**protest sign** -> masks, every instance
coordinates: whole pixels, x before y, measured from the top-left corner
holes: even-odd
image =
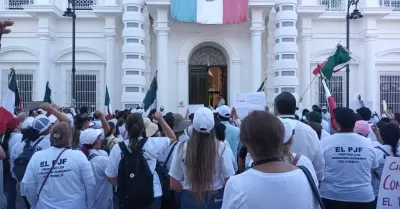
[[[400,209],[400,157],[390,157],[390,156],[386,158],[384,168],[381,176],[378,199],[377,204],[377,209]]]
[[[238,116],[241,120],[242,119],[248,115],[251,111],[258,110],[264,111],[266,106],[266,100],[264,92],[253,92],[249,93],[240,93],[236,94],[236,99],[235,104],[234,106],[237,111]]]

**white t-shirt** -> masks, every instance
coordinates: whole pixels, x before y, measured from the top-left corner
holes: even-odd
[[[324,120],[322,120],[321,125],[323,129],[324,130],[328,132],[330,132],[330,126],[328,122]]]
[[[364,137],[356,133],[337,133],[329,137],[324,138],[321,142],[323,148],[326,165],[325,166],[325,177],[320,186],[321,196],[325,198],[338,201],[353,202],[372,202],[375,198],[371,184],[371,170],[379,166],[379,162],[374,148],[370,142]]]
[[[320,141],[315,130],[308,125],[299,121],[297,121],[295,128],[295,133],[293,137],[293,144],[291,148],[294,153],[299,153],[306,156],[312,162],[319,181],[322,181],[324,177],[324,171],[325,163],[321,146]],[[278,116],[284,118],[292,116]]]
[[[158,197],[162,196],[162,190],[159,177],[155,169],[157,161],[157,157],[166,149],[167,149],[170,144],[171,140],[167,137],[149,137],[143,147],[144,153],[143,155],[146,159],[150,169],[153,174],[153,181],[154,197]],[[112,149],[110,153],[109,159],[109,163],[107,167],[105,172],[108,177],[113,178],[118,176],[118,167],[121,160],[121,150],[119,145],[115,145]],[[124,142],[128,147],[129,143],[129,140],[125,140]]]
[[[218,154],[216,160],[216,167],[214,175],[212,184],[210,190],[215,191],[220,189],[224,187],[225,182],[225,178],[229,178],[235,174],[234,168],[231,161],[231,157],[227,151],[228,147],[222,142],[218,141]],[[170,176],[182,183],[183,189],[191,191],[191,185],[187,180],[188,178],[186,170],[185,160],[187,149],[187,143],[179,143],[174,151],[174,155],[169,173]]]
[[[27,142],[23,141],[22,142],[15,144],[12,148],[10,156],[10,167],[13,178],[15,175],[13,171],[14,165],[14,161],[24,150],[25,145],[26,147],[26,143]],[[32,142],[31,140],[30,145],[30,146],[34,146],[37,142],[38,143],[35,147],[35,152],[43,150],[48,148],[51,146],[50,141],[50,135],[46,135],[44,136],[40,136],[39,138]],[[38,140],[41,140],[39,143]]]
[[[377,148],[374,149],[376,149],[377,157],[379,160],[379,167],[373,170],[372,179],[372,185],[375,197],[376,196],[378,196],[380,183],[380,179],[383,171],[384,165],[386,158],[385,153],[381,150]],[[392,147],[389,145],[381,145],[380,147],[384,150],[391,156],[393,156]],[[377,176],[379,176],[379,180],[378,178]]]
[[[59,155],[64,148],[60,148],[50,147],[50,148],[34,153],[29,163],[21,185],[21,195],[27,196],[28,200],[32,206],[36,206],[37,209],[57,208],[70,209],[87,209],[91,207],[87,205],[91,202],[96,190],[95,191],[96,184],[91,165],[84,154],[81,151],[69,149],[63,152],[58,161],[51,174],[47,180],[40,194],[39,200],[37,197],[40,188],[52,165],[52,163]]]
[[[231,177],[226,184],[224,193],[222,209],[261,209],[265,208],[272,209],[319,209],[319,205],[313,195],[312,190],[306,177],[302,170],[298,169],[289,172],[281,173],[265,173],[254,169],[250,169],[244,173]]]
[[[331,134],[330,134],[326,131],[323,129],[321,131],[321,139],[325,138],[329,136],[331,136]]]
[[[108,182],[108,178],[105,173],[109,160],[107,152],[100,150],[89,150],[89,161],[91,164],[96,182],[96,187],[95,191],[96,191],[95,195],[91,204],[93,209],[108,209],[113,208],[113,188],[112,184]]]
[[[158,161],[163,163],[164,164],[167,159],[168,156],[171,151],[171,150],[174,146],[174,149],[171,154],[169,159],[168,160],[166,167],[169,171],[173,156],[173,153],[176,148],[178,142],[183,142],[188,140],[189,138],[186,134],[182,134],[177,141],[172,144],[166,149],[165,149],[161,155],[159,155],[157,159]]]
[[[306,156],[302,155],[301,155],[296,165],[297,166],[303,166],[307,168],[309,170],[313,177],[315,182],[316,182],[316,186],[318,187],[319,183],[316,175],[314,167],[312,163]],[[247,168],[251,168],[253,161],[249,153],[248,154],[246,157]],[[296,153],[292,153],[293,158],[294,158],[298,155]]]

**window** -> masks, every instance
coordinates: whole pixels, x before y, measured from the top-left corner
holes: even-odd
[[[277,14],[280,10],[280,9],[278,6],[276,7],[275,8]]]
[[[145,45],[144,44],[144,40],[141,40],[141,44]]]
[[[400,112],[400,93],[399,95],[400,89],[400,73],[395,73],[397,74],[390,73],[393,75],[387,75],[389,74],[384,75],[380,75],[380,101],[381,101],[385,100],[387,104],[388,107],[392,107],[393,108],[393,112]],[[382,101],[380,106],[381,108],[382,106]]]
[[[126,41],[126,43],[139,43],[139,39],[133,38],[127,38]]]
[[[282,27],[294,27],[294,22],[290,21],[286,21],[282,22]]]
[[[8,7],[9,9],[22,10],[24,6],[28,5],[33,4],[33,0],[8,0]]]
[[[279,43],[279,39],[275,39],[275,43]]]
[[[92,112],[96,110],[96,108],[100,106],[99,99],[99,79],[98,81],[99,75],[99,71],[88,70],[86,71],[77,71],[75,76],[76,82],[76,92],[75,105],[77,109],[83,106],[89,107],[87,111]],[[70,70],[69,70],[66,77],[67,83],[65,90],[67,95],[67,101],[68,105],[74,105],[72,102],[72,74]]]
[[[136,109],[139,105],[140,104],[124,104],[125,109]]]
[[[281,90],[283,92],[295,93],[296,91],[295,92],[295,87],[282,87]]]
[[[141,28],[144,29],[144,25],[142,24],[141,23]]]
[[[284,5],[286,6],[282,6],[282,11],[294,11],[294,6],[290,5]]]
[[[125,92],[139,92],[139,87],[125,87]]]
[[[295,76],[295,71],[282,71],[282,76]]]
[[[277,23],[275,24],[276,28],[279,28],[279,23]]]
[[[134,27],[135,28],[139,28],[139,23],[133,22],[128,22],[127,24],[126,22],[126,27],[130,28]]]
[[[126,71],[126,73],[124,74],[129,75],[139,75],[139,71]]]
[[[143,12],[144,14],[144,8],[142,6],[140,10],[142,14]]]
[[[393,11],[400,11],[400,0],[380,0],[380,3],[381,7],[387,7],[393,9]]]
[[[282,38],[282,42],[295,42],[295,38]]]
[[[22,100],[22,106],[24,107],[28,104],[32,102],[33,89],[34,79],[34,75],[35,71],[34,70],[24,69],[15,69],[18,84],[19,94]],[[3,69],[1,73],[2,73],[2,77],[3,79],[1,83],[2,83],[2,89],[1,93],[3,100],[8,86],[8,79],[7,79],[10,73],[10,69]]]
[[[275,60],[279,60],[279,55],[275,55]]]
[[[282,54],[282,59],[295,59],[295,55],[293,54]]]
[[[127,6],[126,9],[126,11],[137,12],[139,11],[139,8],[136,6]]]
[[[275,77],[278,77],[280,75],[279,71],[276,71],[275,73]]]
[[[345,9],[345,4],[344,0],[320,0],[320,5],[326,6],[326,10],[329,11],[344,11]]]
[[[96,5],[96,0],[78,0],[74,1],[76,2],[76,10],[92,10],[92,6],[95,5]]]
[[[331,77],[331,80],[327,82],[327,85],[330,90],[333,97],[338,107],[343,107],[344,103],[344,99],[345,90],[344,81],[345,77],[337,74],[341,73],[340,72],[335,74]],[[322,85],[321,78],[318,83],[319,93],[318,97],[320,106],[325,106],[329,105],[327,103],[324,89]]]
[[[126,55],[126,59],[139,59],[139,55]]]

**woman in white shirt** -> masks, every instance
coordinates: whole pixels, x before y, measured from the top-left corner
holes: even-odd
[[[285,132],[284,127],[280,121],[273,115],[264,111],[253,111],[242,121],[240,137],[242,144],[246,146],[254,162],[251,169],[241,174],[231,177],[226,184],[223,201],[222,209],[261,209],[265,208],[272,209],[294,208],[299,209],[318,209],[319,207],[308,180],[303,171],[292,165],[283,161],[284,149],[284,138]],[[293,132],[288,134],[292,136]]]
[[[172,143],[176,141],[175,134],[162,117],[162,113],[158,112],[153,116],[161,126],[164,132],[166,137],[148,137],[146,142],[143,146],[142,151],[150,170],[153,174],[153,180],[154,202],[147,208],[152,209],[161,209],[161,202],[162,190],[160,180],[158,175],[155,171],[158,156]],[[134,152],[143,136],[146,136],[144,122],[141,114],[137,113],[128,115],[125,126],[127,132],[127,136],[129,139],[124,141],[126,147]],[[114,146],[110,153],[109,159],[109,163],[106,169],[106,174],[109,178],[109,181],[120,188],[123,186],[118,183],[118,175],[119,165],[122,158],[121,146],[120,143],[118,145]],[[121,191],[117,191],[120,208],[134,208],[132,201],[125,199],[125,194]]]
[[[81,150],[85,155],[91,164],[92,166],[94,177],[96,181],[96,193],[93,200],[90,204],[93,209],[113,209],[113,186],[108,182],[108,178],[105,173],[105,171],[109,161],[107,152],[102,150],[98,150],[101,146],[101,141],[102,129],[87,129],[82,131],[80,135],[80,142],[82,145]]]
[[[69,149],[71,137],[72,138],[69,123],[61,122],[54,126],[50,135],[51,148],[46,149],[35,153],[30,160],[25,173],[21,186],[21,194],[25,195],[32,207],[38,209],[58,208],[69,209],[91,209],[91,203],[95,193],[96,184],[91,165],[84,154],[81,151]]]
[[[220,209],[222,204],[223,188],[227,179],[235,174],[232,162],[227,147],[224,143],[217,140],[215,136],[214,123],[214,115],[210,109],[203,107],[195,112],[193,120],[193,132],[189,140],[178,145],[171,163],[171,167],[169,172],[171,189],[182,193],[181,202],[181,209]]]
[[[380,181],[386,157],[391,156],[398,157],[397,145],[399,141],[400,137],[400,128],[398,125],[390,123],[385,123],[381,125],[378,125],[380,130],[381,136],[383,140],[383,145],[375,147],[377,149],[376,151],[378,156],[379,162],[379,167],[374,170],[372,174],[372,185],[374,190],[374,194],[376,198],[378,197]]]

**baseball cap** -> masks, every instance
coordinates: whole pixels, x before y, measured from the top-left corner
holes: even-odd
[[[284,137],[283,141],[285,145],[286,144],[294,134],[294,131],[297,121],[292,119],[285,119],[279,118],[282,123],[284,127]]]
[[[218,114],[223,117],[229,118],[231,115],[231,108],[227,107],[229,106],[223,105],[217,108],[217,110]]]
[[[328,107],[324,106],[323,105],[322,110],[327,110],[327,108]]]
[[[32,124],[32,128],[36,129],[40,134],[46,131],[52,124],[48,118],[44,116],[45,117],[39,117],[35,118]]]
[[[210,109],[205,107],[201,107],[194,113],[193,126],[194,129],[199,132],[204,133],[210,133],[210,132],[214,127],[215,123],[214,120],[214,116],[211,110]]]
[[[102,130],[100,129],[94,129],[90,128],[81,132],[80,135],[79,139],[81,144],[85,144],[90,145],[94,144],[94,143],[102,134]]]
[[[368,123],[368,122],[361,120],[360,121],[356,121],[355,126],[353,130],[354,132],[359,134],[363,136],[367,136],[368,135],[370,131],[370,127]]]
[[[6,121],[6,128],[12,130],[14,130],[18,125],[24,121],[24,118],[20,117],[15,117],[11,119]]]
[[[316,111],[313,111],[309,113],[306,116],[307,120],[318,123],[319,124],[323,123],[322,122],[322,114]]]

